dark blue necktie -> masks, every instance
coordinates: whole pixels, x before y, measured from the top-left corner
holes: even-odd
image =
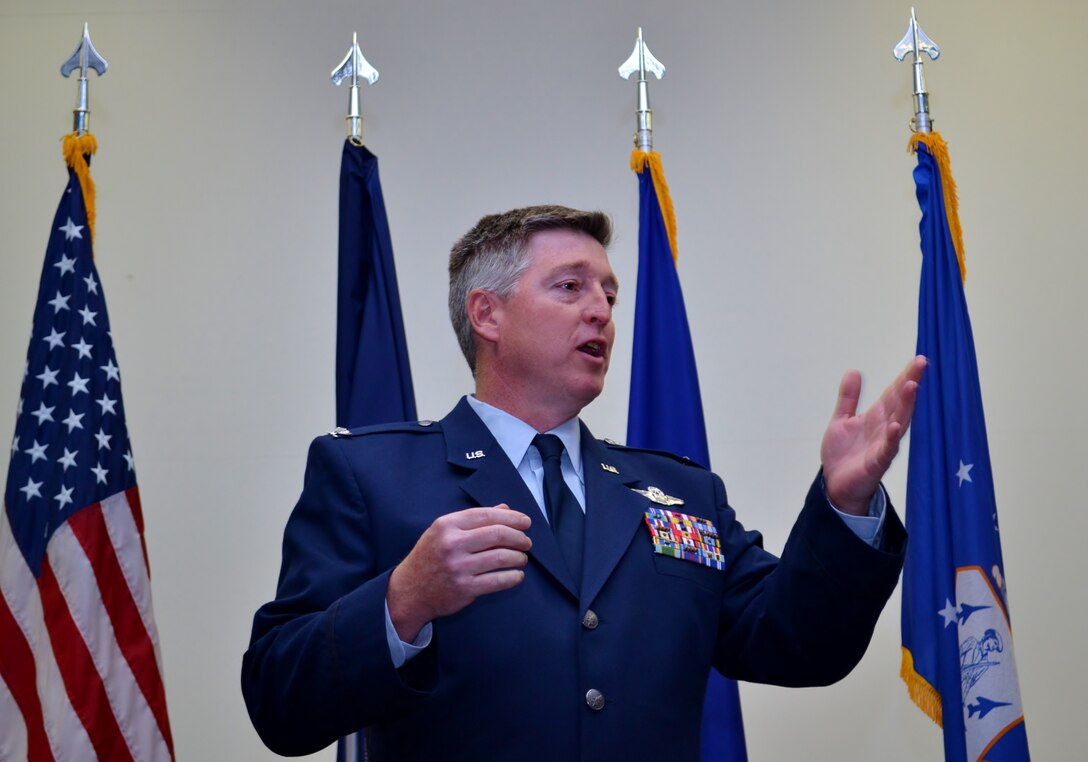
[[[541,456],[543,465],[545,505],[551,526],[563,555],[574,578],[577,586],[581,584],[585,516],[580,504],[563,479],[561,467],[561,457],[564,447],[558,436],[550,434],[537,434],[532,442]]]

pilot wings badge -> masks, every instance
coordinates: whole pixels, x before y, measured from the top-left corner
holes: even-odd
[[[647,490],[632,489],[636,492],[646,497],[656,504],[666,506],[684,505],[684,500],[667,495],[660,488],[651,485]]]

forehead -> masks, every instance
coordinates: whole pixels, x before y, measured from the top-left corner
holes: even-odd
[[[593,277],[616,283],[617,279],[611,267],[606,250],[596,239],[584,232],[567,229],[538,231],[529,239],[526,251],[529,262],[528,272],[540,274],[570,270],[582,271]]]

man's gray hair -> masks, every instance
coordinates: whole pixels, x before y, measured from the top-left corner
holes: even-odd
[[[571,230],[586,233],[607,249],[611,240],[612,230],[610,217],[600,211],[583,211],[555,205],[544,205],[517,209],[499,214],[485,216],[452,247],[449,264],[449,309],[451,321],[462,351],[474,375],[476,371],[476,349],[475,336],[467,312],[467,296],[475,289],[481,289],[505,298],[513,294],[521,277],[529,267],[529,259],[526,255],[530,238],[536,233],[547,230]]]

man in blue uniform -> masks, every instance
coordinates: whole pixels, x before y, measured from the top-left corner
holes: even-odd
[[[718,476],[670,454],[624,448],[594,438],[577,415],[602,392],[616,330],[611,316],[618,285],[605,253],[611,233],[607,216],[559,207],[534,207],[483,218],[451,251],[449,312],[477,386],[445,419],[337,431],[312,443],[301,497],[287,525],[277,597],[257,612],[242,675],[243,692],[255,727],[271,749],[284,754],[309,753],[365,727],[370,760],[698,760],[701,703],[710,668],[737,679],[788,685],[823,685],[844,677],[860,659],[901,567],[905,533],[879,485],[908,425],[925,360],[915,357],[869,410],[858,415],[859,374],[846,374],[821,449],[821,467],[780,560],[762,549],[761,536],[740,526]]]

